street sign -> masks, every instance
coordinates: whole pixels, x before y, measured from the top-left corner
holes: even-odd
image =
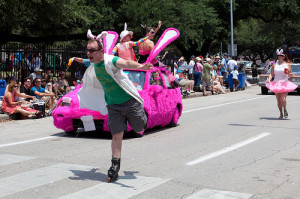
[[[237,56],[237,44],[234,44],[234,52],[232,55],[231,50],[231,46],[232,45],[228,44],[228,52],[229,56],[233,57],[231,56]]]

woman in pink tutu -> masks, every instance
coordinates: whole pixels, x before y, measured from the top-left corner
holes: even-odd
[[[288,80],[288,76],[292,76],[293,75],[289,60],[287,55],[283,53],[283,49],[277,49],[276,53],[278,57],[278,61],[272,65],[271,73],[270,74],[268,80],[267,78],[266,86],[269,90],[275,93],[277,101],[277,103],[280,113],[279,119],[283,119],[283,115],[286,119],[288,117],[288,113],[286,107],[286,100],[288,92],[290,92],[296,89],[297,85]],[[270,81],[274,75],[275,77],[274,79],[271,83]],[[282,113],[282,109],[284,109],[284,114]]]

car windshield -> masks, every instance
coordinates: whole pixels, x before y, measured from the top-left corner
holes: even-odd
[[[291,69],[292,67],[293,74],[300,74],[300,66],[298,63],[297,65],[291,64]]]
[[[128,76],[128,78],[132,81],[135,86],[136,86],[137,90],[142,90],[144,89],[145,77],[146,73],[142,71],[124,71]]]
[[[253,62],[249,62],[245,64],[245,67],[251,67],[252,63]]]

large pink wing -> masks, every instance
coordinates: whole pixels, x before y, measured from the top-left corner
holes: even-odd
[[[159,53],[167,46],[172,42],[178,38],[180,34],[180,33],[177,29],[173,28],[169,28],[167,29],[166,29],[153,49],[152,50],[147,60],[146,59],[146,63],[150,63],[154,64],[155,62],[154,60]]]
[[[112,51],[117,41],[119,35],[116,32],[112,31],[107,31],[107,33],[108,33],[106,37],[105,36],[103,40],[104,48],[104,53],[112,55]]]

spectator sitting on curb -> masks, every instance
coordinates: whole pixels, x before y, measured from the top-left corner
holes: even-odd
[[[194,93],[193,89],[194,85],[194,81],[192,80],[188,80],[185,74],[183,74],[181,70],[177,70],[177,72],[176,77],[178,82],[179,88],[180,86],[183,90],[184,95],[185,93],[190,94],[190,92]]]
[[[28,96],[31,95],[31,91],[30,91],[32,86],[32,82],[30,77],[25,77],[24,79],[24,83],[20,88],[20,93],[28,95]],[[28,101],[31,99],[27,98],[24,100]]]
[[[36,78],[34,81],[34,84],[35,86],[31,88],[31,94],[32,96],[36,96],[37,99],[40,99],[44,101],[49,110],[51,110],[53,109],[53,105],[56,105],[57,103],[57,102],[54,98],[55,94],[51,92],[47,91],[45,91],[45,89],[41,87],[41,83],[42,83],[40,78]]]
[[[70,89],[68,81],[65,78],[65,72],[63,71],[60,72],[60,77],[58,79],[58,87],[59,91],[65,95],[66,94],[72,90]]]
[[[18,84],[14,82],[11,82],[8,86],[8,91],[5,93],[3,101],[1,107],[1,111],[2,111],[11,115],[20,113],[22,116],[32,118],[38,118],[41,113],[42,112],[32,109],[26,107],[28,106],[24,105],[28,103],[28,102],[24,100],[20,101],[16,101],[16,97],[29,98],[33,98],[35,97],[19,93],[18,90]]]
[[[11,76],[8,80],[6,88],[4,94],[8,91],[9,84],[12,83],[16,83],[17,81],[15,76]]]
[[[44,75],[43,74],[43,79],[45,79],[46,80],[48,76],[53,76],[52,71],[50,67],[48,67],[47,69],[46,67],[46,71]]]
[[[58,86],[58,81],[57,77],[53,77],[52,83],[54,83],[52,85],[53,91],[55,95],[55,96],[58,100],[59,96],[57,95],[63,96],[63,94],[59,91]]]
[[[226,93],[224,89],[222,87],[220,83],[220,78],[222,78],[222,76],[218,76],[217,73],[217,65],[214,65],[212,72],[212,76],[213,86],[215,90],[219,93],[225,94]]]
[[[204,64],[203,67],[202,86],[203,84],[203,96],[204,96],[208,95],[206,93],[206,86],[210,87],[210,89],[213,95],[214,94],[215,94],[214,88],[212,84],[211,73],[212,67],[211,63],[212,65],[212,60],[210,58],[206,58],[207,63]]]

